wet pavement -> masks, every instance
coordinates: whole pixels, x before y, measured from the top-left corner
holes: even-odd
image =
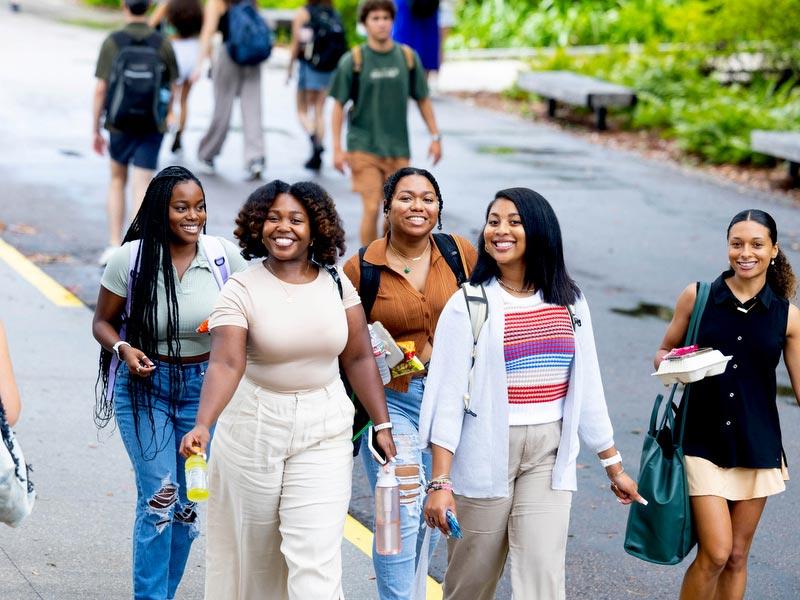
[[[445,228],[475,238],[487,204],[498,189],[523,185],[537,190],[552,202],[562,224],[569,268],[590,301],[607,398],[618,443],[629,471],[634,471],[652,401],[661,388],[651,377],[651,362],[676,296],[689,281],[713,279],[726,265],[725,228],[730,217],[743,208],[761,207],[775,215],[787,257],[800,267],[800,213],[785,200],[722,184],[695,174],[587,143],[560,131],[447,99],[436,99],[435,106],[444,138],[444,161],[434,170],[444,194]],[[4,312],[28,406],[19,429],[34,463],[43,465],[37,479],[42,495],[34,517],[20,531],[0,531],[0,594],[1,598],[124,598],[129,574],[129,515],[133,480],[116,434],[96,449],[91,421],[92,391],[85,383],[93,380],[96,350],[88,328],[90,313],[84,309],[42,320],[43,302],[34,294],[18,292],[13,275],[0,270],[0,307]],[[91,307],[96,297],[100,272],[94,261],[105,243],[105,195],[109,161],[91,153],[91,107],[94,61],[105,32],[43,20],[24,14],[0,17],[0,37],[8,48],[26,48],[0,66],[0,215],[1,235]],[[626,511],[615,502],[595,457],[581,453],[578,492],[574,496],[567,560],[567,596],[573,599],[676,598],[684,567],[661,567],[636,560],[622,551]],[[793,510],[800,498],[797,485],[789,482],[788,491],[770,500],[752,549],[748,598],[789,599],[800,597],[798,526]],[[308,144],[293,115],[293,88],[286,85],[279,51],[264,71],[265,132],[268,150],[267,176],[292,181],[310,178],[302,167]],[[235,213],[256,184],[244,181],[241,128],[235,111],[233,131],[218,162],[219,176],[202,178],[209,205],[209,233],[231,237]],[[349,234],[347,247],[354,253],[360,206],[347,181],[328,165],[316,179],[336,200]],[[201,81],[193,91],[184,165],[195,167],[194,150],[211,115],[210,81]],[[800,460],[800,408],[784,394],[779,402],[789,468]],[[348,598],[372,598],[368,559],[354,550],[345,567],[347,581],[363,584],[348,590]],[[351,513],[366,523],[372,502],[357,460]],[[425,127],[411,107],[414,164],[427,167]],[[201,543],[193,558],[182,598],[200,598]],[[444,552],[440,546],[431,572],[441,578]],[[62,433],[53,420],[62,414],[69,425]],[[504,579],[496,598],[511,598]],[[179,161],[163,150],[161,166]]]

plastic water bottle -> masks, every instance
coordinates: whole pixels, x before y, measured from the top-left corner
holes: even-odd
[[[381,555],[397,555],[401,550],[401,540],[400,519],[399,482],[395,474],[395,466],[392,462],[379,468],[378,478],[375,490],[375,507],[376,529],[375,536],[376,552]]]
[[[185,466],[187,497],[191,502],[199,502],[206,501],[209,496],[206,455],[202,453],[195,454],[186,459]]]
[[[383,385],[385,385],[391,381],[391,373],[386,360],[385,344],[377,337],[371,324],[368,325],[373,352]]]

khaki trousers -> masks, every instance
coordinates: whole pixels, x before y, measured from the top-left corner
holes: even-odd
[[[231,59],[225,47],[222,45],[217,48],[212,68],[212,78],[214,98],[214,106],[212,118],[208,130],[201,141],[198,150],[199,160],[213,161],[220,152],[229,131],[234,99],[239,96],[242,115],[242,123],[244,139],[244,156],[245,164],[265,158],[264,141],[262,126],[261,83],[261,65],[243,66],[236,63]]]
[[[343,597],[341,587],[341,544],[351,490],[353,405],[339,379],[324,388],[311,392],[294,394],[276,393],[257,386],[245,376],[230,403],[219,419],[213,440],[209,472],[209,489],[205,600],[338,600]]]
[[[492,600],[507,557],[510,553],[512,593],[515,600],[563,600],[565,596],[565,557],[572,492],[551,490],[551,477],[561,433],[561,420],[552,423],[509,427],[509,497],[484,499],[455,496],[458,518],[465,538],[459,540],[448,539],[448,565],[444,583],[444,600]]]

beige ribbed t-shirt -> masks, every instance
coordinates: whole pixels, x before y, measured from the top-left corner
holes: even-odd
[[[342,283],[344,298],[340,297],[337,285],[328,272],[321,268],[315,281],[304,284],[292,284],[281,281],[268,270],[261,261],[232,276],[221,293],[209,320],[210,329],[226,325],[242,327],[248,329],[246,375],[258,385],[277,392],[294,393],[318,389],[327,385],[338,376],[338,357],[346,345],[348,332],[345,310],[360,303],[360,299],[353,285],[344,273],[338,269]]]

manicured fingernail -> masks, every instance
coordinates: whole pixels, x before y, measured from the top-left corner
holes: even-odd
[[[647,506],[648,505],[648,501],[643,498],[639,498],[638,501],[640,503],[643,505]]]

